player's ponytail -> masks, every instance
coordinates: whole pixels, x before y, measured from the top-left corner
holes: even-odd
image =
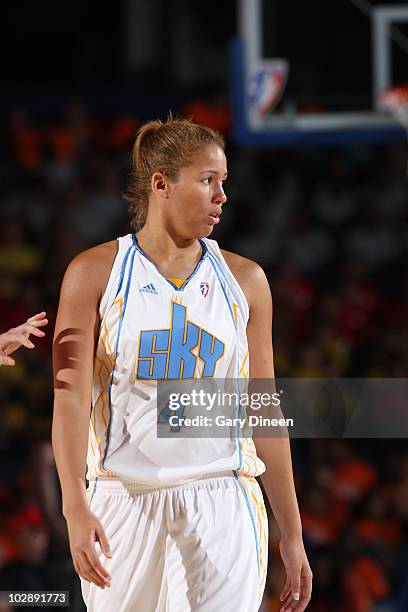
[[[148,205],[148,195],[150,190],[151,170],[151,165],[148,161],[152,158],[154,140],[153,135],[163,124],[159,119],[145,124],[138,130],[132,152],[132,157],[133,175],[127,192],[124,197],[129,206],[129,211],[132,217],[132,226],[135,232],[142,227],[146,220]]]
[[[219,133],[207,127],[196,124],[192,120],[172,118],[171,114],[165,123],[158,119],[145,124],[138,130],[132,152],[132,172],[127,191],[124,195],[129,207],[132,228],[135,232],[143,227],[147,216],[151,186],[151,178],[154,172],[160,171],[173,181],[177,181],[179,169],[191,163],[193,154],[203,147],[212,144],[216,144],[224,150],[224,139]]]

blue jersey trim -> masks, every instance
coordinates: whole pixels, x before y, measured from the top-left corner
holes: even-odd
[[[234,327],[235,333],[237,329],[233,310],[220,277],[221,274],[224,278],[224,280],[226,280],[224,275],[223,275],[222,271],[219,272],[214,264],[216,263],[214,260],[212,255],[210,253],[209,258],[209,260],[213,266],[214,270],[215,273],[219,282],[228,306],[231,316]]]
[[[256,526],[255,521],[249,501],[247,495],[243,486],[241,483],[235,470],[233,470],[234,478],[238,484],[242,492],[247,505],[251,520],[253,528],[255,540],[258,569],[259,572],[259,566],[260,562],[259,557],[259,544],[256,530]]]
[[[215,257],[212,253],[209,253],[209,257],[224,279],[229,289],[233,295],[237,303],[238,303],[238,299],[236,298],[234,290],[225,274],[216,258]],[[235,317],[233,317],[234,319],[234,323],[235,321]]]
[[[92,492],[89,504],[89,507],[91,507],[91,504],[93,500],[96,490],[99,477],[96,477]]]
[[[235,296],[233,291],[223,271],[214,257],[211,253],[208,254],[209,260],[213,266],[213,268],[219,282],[225,298],[226,299],[231,316],[235,332],[237,355],[237,365],[236,369],[237,385],[238,389],[237,390],[239,398],[240,396],[240,390],[238,382],[239,378],[239,347],[237,326],[234,313],[224,287],[221,277],[222,277],[233,295]],[[241,469],[242,463],[242,453],[239,434],[239,426],[237,422],[236,431],[236,446],[238,453],[238,459],[239,461],[237,469]],[[241,418],[241,406],[239,402],[238,414],[238,418]]]
[[[115,301],[122,287],[123,282],[126,268],[130,253],[134,245],[130,245],[127,250],[124,257],[121,267],[120,277],[117,290],[114,299]],[[99,477],[97,476],[94,484],[90,499],[90,504],[92,503],[96,490]],[[110,413],[108,425],[108,429],[107,436],[110,429],[111,411],[111,392],[109,387],[109,413]],[[102,468],[104,462],[107,450],[107,445],[105,448],[103,461],[102,462]],[[112,384],[113,377],[112,373],[111,384]]]
[[[162,279],[172,287],[175,291],[182,292],[186,287],[191,280],[197,273],[203,262],[208,256],[208,249],[206,244],[200,238],[199,241],[203,249],[203,253],[201,258],[197,264],[195,269],[185,281],[181,287],[179,287],[163,275],[154,263],[141,248],[138,244],[135,234],[132,234],[133,243],[136,248],[140,254],[148,260],[155,269]]]
[[[127,263],[129,256],[130,252],[133,247],[134,246],[130,245],[127,250],[123,260],[121,269],[120,278],[117,291],[115,295],[115,300],[118,295],[122,287],[124,277]]]
[[[112,372],[109,388],[109,418],[105,448],[102,464],[102,468],[105,469],[105,462],[108,450],[110,439],[110,435],[112,416],[112,389],[116,366],[120,337],[124,318],[129,294],[131,283],[134,261],[136,249],[132,247],[133,251],[130,262],[124,298],[123,308],[120,320],[115,349],[115,360]]]

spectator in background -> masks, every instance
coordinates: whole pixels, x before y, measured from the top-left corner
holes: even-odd
[[[7,332],[0,334],[0,365],[15,366],[15,360],[9,356],[12,353],[22,346],[31,349],[35,347],[34,343],[29,339],[30,335],[41,337],[45,336],[45,334],[40,328],[46,326],[49,321],[45,318],[46,314],[44,311],[31,317],[24,323],[15,328],[11,328]]]
[[[385,227],[380,216],[374,207],[367,204],[361,206],[359,222],[349,230],[345,237],[345,248],[347,253],[351,256],[356,258],[364,263],[370,271],[378,273],[386,266],[394,263],[402,254],[402,244],[395,232],[389,227]]]
[[[329,460],[331,467],[330,490],[334,499],[353,504],[371,491],[378,481],[379,476],[374,466],[362,458],[355,456],[349,444],[344,440],[333,440],[330,446],[329,453]]]
[[[10,158],[14,161],[19,170],[26,173],[33,173],[38,171],[42,160],[41,147],[41,137],[39,128],[32,125],[28,112],[24,107],[16,107],[10,114],[8,123],[7,136],[7,140]]]
[[[371,612],[376,603],[385,601],[390,594],[390,583],[379,561],[364,552],[357,534],[352,528],[347,534],[342,544],[343,564],[344,568],[341,583],[344,599],[345,609],[349,612]]]
[[[290,228],[291,234],[287,241],[286,249],[286,256],[296,260],[301,271],[305,273],[312,274],[320,272],[323,267],[331,262],[334,256],[335,250],[333,240],[323,229],[316,225],[311,217],[309,212],[305,211],[300,211],[292,221]]]

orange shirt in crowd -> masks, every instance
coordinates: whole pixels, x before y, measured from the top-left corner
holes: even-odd
[[[340,530],[348,516],[348,512],[347,507],[339,502],[333,502],[328,511],[323,514],[315,513],[305,510],[301,511],[301,515],[304,535],[311,542],[318,545],[331,545],[335,543]]]
[[[227,105],[211,105],[206,102],[198,100],[185,105],[182,110],[183,117],[191,118],[198,123],[205,125],[222,132],[226,132],[229,131],[231,124],[231,118],[229,109]]]
[[[61,161],[73,161],[76,157],[76,146],[72,134],[67,126],[61,125],[57,126],[54,126],[49,129],[46,137],[52,148],[56,158]]]
[[[376,601],[386,599],[390,593],[390,586],[386,577],[379,565],[374,559],[366,556],[361,556],[354,561],[346,572],[344,578],[344,587],[347,603],[347,612],[371,612],[372,608]]]
[[[353,458],[342,465],[333,471],[331,485],[332,494],[335,498],[347,501],[353,501],[361,497],[374,486],[377,481],[378,477],[376,470],[369,464],[363,460],[357,458]]]
[[[10,131],[10,140],[14,153],[15,161],[22,170],[28,171],[35,170],[41,160],[41,142],[40,133],[37,129],[27,126],[15,126]]]
[[[378,542],[390,543],[390,544],[395,546],[402,542],[402,536],[401,525],[396,520],[390,519],[382,519],[364,518],[357,523],[356,530],[362,541],[373,543]]]
[[[137,130],[141,123],[135,117],[129,116],[121,116],[114,121],[107,135],[107,140],[112,148],[120,150],[130,146],[134,139]]]

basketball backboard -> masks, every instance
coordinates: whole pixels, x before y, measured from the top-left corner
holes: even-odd
[[[404,138],[403,130],[389,112],[379,102],[379,95],[382,90],[398,83],[408,83],[408,5],[364,0],[310,0],[306,3],[280,0],[239,0],[239,36],[232,48],[232,65],[234,124],[236,136],[241,142],[249,144],[280,145],[400,140]]]

